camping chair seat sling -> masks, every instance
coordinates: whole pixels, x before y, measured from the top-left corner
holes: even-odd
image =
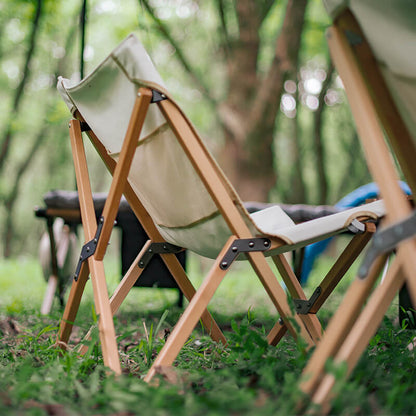
[[[416,240],[415,213],[398,184],[399,176],[389,151],[393,152],[404,177],[414,193],[416,188],[416,170],[414,164],[416,157],[416,10],[414,2],[405,0],[392,1],[384,0],[324,0],[326,7],[333,20],[327,36],[332,57],[343,82],[356,124],[369,169],[380,190],[386,209],[386,219],[374,239],[374,244],[367,254],[376,253],[373,263],[368,262],[368,255],[356,278],[348,290],[342,303],[332,318],[325,334],[305,368],[301,388],[310,398],[314,406],[321,405],[321,412],[328,412],[334,392],[335,376],[325,373],[325,364],[330,357],[336,364],[346,362],[350,374],[380,323],[394,297],[406,281],[414,306],[416,302]],[[371,292],[389,253],[396,249],[396,255],[380,285]],[[380,248],[395,234],[390,247]],[[384,135],[389,142],[390,148],[386,143]],[[381,243],[377,251],[376,242]]]
[[[368,241],[375,229],[373,222],[384,216],[384,203],[379,201],[296,225],[278,205],[249,214],[243,204],[189,121],[169,94],[145,50],[135,36],[129,35],[88,77],[75,84],[65,78],[59,78],[58,89],[75,118],[69,125],[81,202],[83,193],[86,207],[84,217],[88,217],[88,203],[90,191],[83,159],[81,129],[85,131],[112,174],[113,180],[103,212],[103,227],[95,253],[81,266],[83,278],[91,271],[91,278],[105,283],[105,277],[95,278],[91,265],[101,262],[111,230],[110,222],[114,216],[112,205],[118,206],[122,192],[150,238],[149,244],[162,243],[168,249],[184,248],[216,261],[196,294],[185,273],[172,263],[168,253],[161,255],[187,298],[192,300],[171,335],[148,375],[149,380],[155,373],[155,368],[169,367],[203,313],[206,318],[204,324],[213,337],[224,342],[224,337],[206,311],[209,300],[234,259],[248,258],[276,308],[281,318],[269,336],[269,341],[276,343],[287,328],[295,337],[297,333],[289,318],[293,317],[298,323],[301,335],[310,344],[317,342],[322,330],[316,316],[311,313],[293,314],[287,301],[287,297],[265,259],[265,255],[272,256],[292,296],[306,299],[296,277],[284,258],[283,253],[350,229],[352,224],[362,228],[363,234],[358,234],[351,240],[353,245],[325,281],[326,297],[343,274]],[[113,315],[131,287],[131,281],[140,275],[137,265],[149,246],[145,246],[110,300],[110,307],[103,298],[101,308],[108,307]],[[60,340],[67,342],[83,288],[76,290],[77,282],[73,282],[74,306],[68,306],[61,324]],[[94,225],[85,240],[93,239],[98,227]],[[104,362],[117,372],[118,367],[109,365],[112,360],[106,358],[103,345]],[[102,344],[107,334],[100,330]],[[114,350],[114,342],[107,340]]]

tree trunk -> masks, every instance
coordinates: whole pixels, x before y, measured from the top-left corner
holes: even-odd
[[[260,14],[256,7],[256,2],[248,0],[241,0],[236,5],[240,31],[239,38],[230,50],[230,59],[228,67],[229,91],[227,99],[220,107],[220,117],[225,127],[225,147],[219,159],[222,166],[240,195],[245,200],[266,201],[276,181],[273,144],[276,116],[279,110],[283,84],[288,74],[294,70],[299,49],[307,0],[289,0],[281,32],[276,41],[275,54],[271,67],[265,77],[260,79],[257,72],[257,60],[260,40],[258,34],[261,23]]]

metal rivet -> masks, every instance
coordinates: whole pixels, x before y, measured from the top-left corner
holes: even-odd
[[[224,268],[226,268],[228,265],[229,264],[225,261],[221,263],[221,267]]]
[[[248,245],[249,245],[250,248],[253,248],[255,244],[253,241],[250,241]]]
[[[265,240],[263,244],[264,244],[265,247],[268,247],[270,244],[271,243],[267,240]]]
[[[100,219],[100,223],[103,223],[104,222],[104,218],[101,217]]]
[[[233,245],[232,250],[233,252],[237,252],[238,251],[238,247],[234,246]]]
[[[151,248],[147,251],[150,253],[153,253],[153,250]]]

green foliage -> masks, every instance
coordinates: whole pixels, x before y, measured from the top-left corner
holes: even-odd
[[[123,371],[123,376],[115,377],[108,373],[103,365],[96,324],[90,340],[82,341],[83,335],[96,318],[88,293],[80,309],[73,343],[64,354],[55,345],[57,326],[62,312],[55,308],[50,316],[40,316],[38,311],[44,287],[40,275],[30,292],[21,292],[19,309],[15,310],[9,306],[18,298],[8,292],[14,291],[12,281],[18,287],[29,276],[38,274],[35,262],[27,261],[24,269],[11,262],[1,264],[0,274],[2,285],[0,300],[0,414],[21,415],[45,415],[49,414],[88,415],[142,414],[169,415],[287,415],[296,413],[296,404],[304,398],[298,387],[298,381],[311,353],[288,336],[275,347],[268,345],[265,338],[275,319],[273,309],[259,308],[257,297],[264,296],[264,291],[250,282],[251,276],[240,267],[229,276],[230,285],[219,289],[218,297],[222,297],[224,303],[213,303],[212,310],[225,332],[228,345],[215,344],[198,326],[175,362],[176,384],[171,384],[161,378],[158,385],[148,385],[142,379],[182,311],[174,306],[174,297],[162,297],[163,303],[154,302],[163,290],[138,290],[128,298],[115,319],[116,330]],[[346,366],[327,363],[327,370],[336,376],[338,394],[330,413],[335,415],[366,414],[383,414],[389,415],[412,414],[415,401],[413,392],[416,382],[414,367],[415,352],[405,349],[415,334],[393,324],[398,306],[393,305],[351,376],[346,378]],[[88,352],[80,358],[75,345],[81,342],[89,346]],[[241,293],[246,298],[248,307],[244,313],[240,298]],[[321,262],[317,271],[322,273],[326,267],[326,262]],[[109,285],[114,286],[114,276],[109,275]],[[339,304],[339,295],[330,310]],[[198,270],[192,259],[191,269]]]

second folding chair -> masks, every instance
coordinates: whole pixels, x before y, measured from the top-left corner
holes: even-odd
[[[405,0],[389,1],[362,0],[358,1],[326,0],[327,9],[334,21],[327,35],[333,61],[342,79],[371,174],[377,183],[386,206],[386,227],[378,230],[368,251],[358,275],[349,288],[342,303],[331,320],[325,335],[305,368],[301,388],[309,397],[313,406],[321,406],[319,413],[328,412],[334,395],[335,375],[326,373],[325,364],[331,358],[336,365],[345,363],[350,374],[379,326],[386,311],[405,282],[416,306],[416,214],[409,201],[398,185],[399,176],[396,168],[400,167],[403,176],[412,190],[416,191],[416,137],[415,133],[416,121],[416,60],[416,8],[414,2]],[[382,282],[372,291],[386,261],[387,255],[394,251],[396,255]]]
[[[318,342],[323,330],[315,314],[370,239],[375,230],[374,222],[384,215],[384,203],[380,201],[296,225],[277,205],[250,215],[186,116],[168,93],[141,43],[132,34],[116,48],[96,70],[76,85],[60,77],[58,88],[75,118],[70,123],[70,136],[78,186],[82,221],[86,240],[61,324],[58,341],[64,348],[69,339],[87,279],[91,275],[95,304],[99,318],[99,330],[104,363],[118,374],[121,370],[113,321],[113,316],[154,253],[160,254],[185,296],[190,301],[146,377],[147,381],[173,364],[182,347],[200,319],[213,339],[225,343],[225,337],[207,310],[211,298],[235,260],[248,260],[277,310],[276,322],[268,337],[269,343],[276,344],[287,330],[295,337],[300,335],[310,345]],[[103,262],[119,202],[123,193],[150,238],[109,300]],[[348,230],[355,232],[354,237],[311,297],[307,299],[294,273],[282,253]],[[98,226],[93,210],[91,188],[82,136],[84,130],[114,178]],[[195,290],[173,253],[185,249],[216,260],[199,289]],[[287,287],[288,295],[279,283],[277,277],[265,257],[271,256]],[[288,297],[293,299],[296,311],[291,310]]]

